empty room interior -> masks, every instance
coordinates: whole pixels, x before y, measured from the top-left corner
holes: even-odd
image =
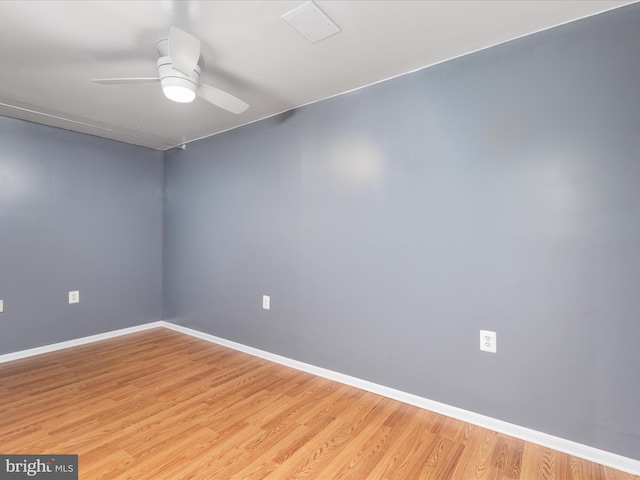
[[[75,479],[521,479],[640,479],[640,227],[640,3],[633,1],[85,1],[9,1],[0,2],[0,479],[47,477],[50,468]]]

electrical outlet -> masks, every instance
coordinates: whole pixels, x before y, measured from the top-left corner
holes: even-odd
[[[0,313],[3,313],[4,309],[4,303],[2,299],[0,299]]]
[[[268,310],[270,309],[270,296],[264,295],[263,296],[263,300],[262,305],[263,309]]]
[[[68,295],[68,300],[69,304],[72,304],[79,303],[79,291],[70,291]]]
[[[497,332],[481,330],[480,333],[480,350],[486,352],[495,353],[497,352],[496,333]]]

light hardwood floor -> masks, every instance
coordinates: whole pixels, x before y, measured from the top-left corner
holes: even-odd
[[[332,381],[304,373],[165,329],[152,330],[0,365],[0,453],[79,454],[79,479],[152,479],[157,480],[210,479],[405,479],[498,479],[567,479],[640,480],[636,477]]]

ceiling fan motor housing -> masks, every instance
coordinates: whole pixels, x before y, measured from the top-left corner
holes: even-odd
[[[190,75],[186,75],[174,69],[172,65],[170,56],[162,56],[157,61],[157,66],[162,88],[165,95],[172,100],[183,103],[191,102],[195,98],[201,71],[200,67],[196,65]]]

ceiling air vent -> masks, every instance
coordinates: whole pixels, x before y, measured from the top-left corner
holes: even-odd
[[[316,43],[340,32],[340,28],[316,6],[313,2],[310,1],[283,15],[282,18],[309,41],[313,43]]]

